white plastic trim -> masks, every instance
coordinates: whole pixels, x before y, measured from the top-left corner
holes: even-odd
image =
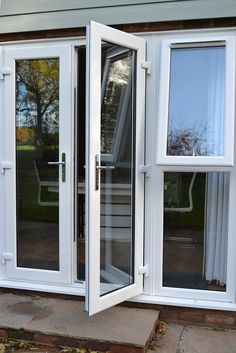
[[[156,165],[174,165],[188,166],[192,165],[201,166],[233,166],[234,160],[234,118],[235,96],[235,36],[224,36],[220,33],[214,33],[211,37],[209,34],[200,36],[198,33],[189,37],[179,36],[161,40],[160,51],[161,49],[160,60],[160,67],[158,116],[157,139]],[[216,42],[220,42],[224,43],[226,50],[226,64],[225,73],[226,77],[225,92],[225,114],[224,137],[224,156],[167,156],[166,153],[168,121],[169,97],[170,65],[171,46],[178,44],[191,47],[191,43],[198,43],[202,43],[203,46],[211,45]]]

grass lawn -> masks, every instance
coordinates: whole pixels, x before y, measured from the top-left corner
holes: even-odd
[[[33,148],[29,148],[35,146],[17,146],[21,148],[17,150],[17,194],[18,216],[18,220],[36,221],[51,222],[58,222],[58,206],[40,206],[38,203],[38,198],[39,186],[36,173],[35,166],[35,159],[37,159],[37,151]],[[58,201],[59,194],[55,192],[49,192],[46,187],[42,189],[41,201]],[[57,173],[57,169],[55,174],[55,168],[47,167],[49,173],[52,172],[52,180],[56,181]]]

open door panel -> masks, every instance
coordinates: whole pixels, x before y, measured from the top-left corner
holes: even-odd
[[[144,177],[139,171],[140,165],[144,164],[144,124],[145,102],[145,71],[142,64],[145,60],[145,40],[91,21],[87,29],[87,102],[86,125],[87,134],[86,163],[86,233],[87,239],[86,282],[87,286],[86,299],[86,308],[91,315],[141,293],[143,289],[143,275],[141,269],[143,265],[143,201]]]

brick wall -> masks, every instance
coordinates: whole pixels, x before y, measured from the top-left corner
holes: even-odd
[[[204,326],[223,327],[227,327],[236,328],[236,312],[230,311],[226,311],[207,309],[203,309],[182,307],[163,305],[148,304],[140,303],[126,302],[121,305],[131,307],[146,308],[158,310],[160,311],[159,319],[168,322],[186,324],[192,324]]]
[[[149,23],[135,24],[130,24],[114,26],[116,28],[130,33],[135,32],[142,32],[161,31],[174,30],[195,29],[199,29],[232,27],[236,27],[236,17],[230,18],[207,19],[197,20],[192,20],[178,21]],[[0,42],[37,39],[60,38],[65,37],[69,37],[84,36],[86,32],[84,28],[68,28],[66,29],[62,29],[42,31],[1,34],[0,32]]]

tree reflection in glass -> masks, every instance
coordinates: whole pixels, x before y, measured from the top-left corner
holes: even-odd
[[[53,270],[59,270],[59,211],[58,202],[59,198],[58,185],[58,167],[48,166],[47,161],[57,161],[59,156],[59,59],[55,58],[42,59],[22,60],[16,61],[16,151],[17,169],[16,173],[17,183],[17,263],[19,267]]]
[[[124,55],[119,56],[117,60],[111,60],[107,69],[108,73],[106,79],[103,83],[103,89],[104,93],[102,106],[101,127],[101,154],[113,154],[115,146],[116,138],[121,138],[119,128],[122,129],[122,119],[124,123],[124,114],[126,114],[130,91],[131,86],[129,81],[131,73],[132,57],[132,52],[126,52],[124,57]]]
[[[167,155],[172,156],[222,156],[224,153],[224,109],[225,87],[225,46],[214,46],[216,47],[171,48],[170,82],[169,105],[167,147]]]
[[[135,51],[120,47],[112,47],[104,52],[104,59],[105,63],[103,69],[101,121],[101,162],[103,166],[109,166],[101,171],[100,206],[100,265],[101,295],[103,295],[134,283],[134,258],[133,254],[134,242],[134,214],[135,210],[134,195],[134,186],[135,152],[134,148],[135,138],[134,134],[135,128],[135,102],[133,95],[136,89],[134,76],[136,61]]]

